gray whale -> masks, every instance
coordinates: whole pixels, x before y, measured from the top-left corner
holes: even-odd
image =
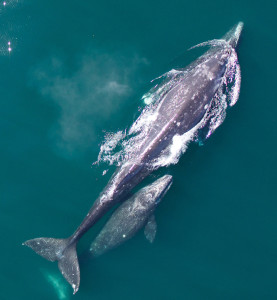
[[[213,105],[221,94],[227,89],[228,80],[232,81],[234,63],[235,49],[239,39],[243,24],[240,22],[221,39],[208,42],[201,44],[212,46],[207,52],[186,68],[178,71],[178,75],[168,84],[162,85],[163,89],[158,98],[151,108],[155,113],[156,117],[152,122],[147,133],[139,144],[134,146],[133,156],[122,164],[114,174],[76,231],[68,239],[39,238],[26,241],[24,244],[43,257],[51,261],[57,261],[60,271],[73,288],[74,294],[78,291],[80,282],[80,273],[76,247],[78,240],[110,209],[117,203],[126,197],[130,191],[156,168],[154,162],[161,157],[172,143],[175,136],[185,134],[201,124],[207,116],[212,125],[217,116]],[[234,98],[238,97],[239,85],[236,93],[232,93]],[[239,65],[235,62],[235,68],[239,72]],[[222,88],[225,83],[226,89]]]
[[[156,232],[156,222],[153,214],[156,208],[172,184],[172,176],[166,175],[157,180],[153,183],[141,189],[129,199],[124,202],[117,208],[91,245],[90,250],[94,256],[99,256],[123,243],[134,236],[139,230],[145,226],[144,232],[147,239],[151,242],[154,240]]]

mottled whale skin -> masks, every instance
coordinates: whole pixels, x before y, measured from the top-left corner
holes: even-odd
[[[117,208],[99,234],[95,239],[91,245],[90,250],[94,256],[98,256],[120,245],[131,238],[141,229],[145,226],[144,232],[147,239],[151,242],[154,240],[156,232],[156,222],[153,214],[156,208],[172,184],[172,176],[166,175],[157,180],[153,183],[143,188]]]
[[[186,74],[180,82],[172,87],[168,92],[159,99],[156,108],[157,118],[153,121],[152,126],[140,147],[137,150],[135,158],[125,162],[114,174],[103,191],[95,202],[86,216],[80,225],[72,235],[67,239],[40,238],[26,241],[24,244],[30,247],[41,256],[51,261],[58,261],[58,266],[65,279],[72,285],[75,294],[79,288],[80,280],[80,272],[76,249],[76,244],[81,237],[110,209],[117,203],[127,196],[130,191],[147,176],[153,171],[153,167],[150,163],[160,156],[163,150],[167,148],[172,141],[173,136],[177,134],[181,135],[187,132],[199,123],[204,116],[212,100],[222,83],[227,64],[231,53],[231,49],[236,47],[242,28],[242,23],[240,23],[226,34],[223,39],[230,47],[217,46],[210,49],[206,53],[193,63],[186,70]]]

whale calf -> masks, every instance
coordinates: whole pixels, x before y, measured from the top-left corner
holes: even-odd
[[[147,95],[151,102],[142,112],[140,116],[129,129],[130,139],[130,145],[122,162],[109,181],[107,185],[93,205],[82,222],[73,234],[68,239],[40,238],[26,241],[24,245],[28,246],[41,256],[51,261],[57,261],[60,271],[73,288],[74,294],[78,291],[80,283],[80,273],[76,247],[78,240],[110,209],[116,204],[126,198],[130,191],[139,183],[152,172],[162,166],[178,162],[172,150],[179,147],[181,153],[187,141],[195,139],[198,131],[206,129],[205,137],[209,136],[224,119],[226,107],[234,104],[238,99],[240,84],[240,69],[236,53],[236,47],[244,24],[240,22],[227,33],[222,39],[214,40],[200,44],[199,46],[210,46],[210,49],[194,62],[186,68],[178,70],[173,70],[165,74],[163,82],[154,87]]]
[[[90,250],[94,256],[98,256],[118,246],[134,236],[139,230],[145,226],[144,232],[147,239],[152,243],[156,234],[156,222],[153,214],[157,206],[166,193],[169,189],[172,183],[172,176],[168,175],[165,175],[154,182],[138,191],[135,195],[121,204],[115,211],[99,234],[95,239],[91,245]]]

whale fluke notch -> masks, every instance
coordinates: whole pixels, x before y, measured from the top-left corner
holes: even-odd
[[[80,283],[80,272],[77,254],[76,249],[76,242],[71,244],[69,239],[63,239],[47,238],[44,237],[28,240],[22,244],[29,247],[33,250],[39,255],[48,260],[53,262],[58,260],[58,265],[59,269],[64,277],[69,283],[73,289],[73,295],[78,291]]]

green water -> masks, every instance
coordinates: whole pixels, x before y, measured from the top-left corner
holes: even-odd
[[[59,1],[9,0],[4,7],[1,1],[0,15],[1,107],[0,113],[1,155],[0,202],[1,246],[0,299],[122,299],[277,299],[277,263],[276,140],[277,112],[276,89],[276,58],[277,40],[276,1],[157,1]],[[28,239],[41,236],[66,237],[73,232],[111,176],[112,170],[102,177],[105,165],[93,166],[106,131],[117,131],[131,124],[143,93],[150,87],[149,81],[174,67],[183,66],[195,59],[203,50],[186,51],[190,46],[206,40],[220,37],[238,21],[244,21],[245,26],[238,52],[242,73],[241,95],[237,105],[229,110],[225,122],[202,147],[192,145],[176,166],[170,167],[167,171],[174,176],[173,186],[157,210],[158,233],[154,244],[150,246],[141,233],[121,247],[93,261],[83,254],[101,227],[98,223],[81,241],[78,247],[80,255],[81,281],[80,291],[73,297],[71,289],[59,273],[57,265],[42,259],[20,243]]]

